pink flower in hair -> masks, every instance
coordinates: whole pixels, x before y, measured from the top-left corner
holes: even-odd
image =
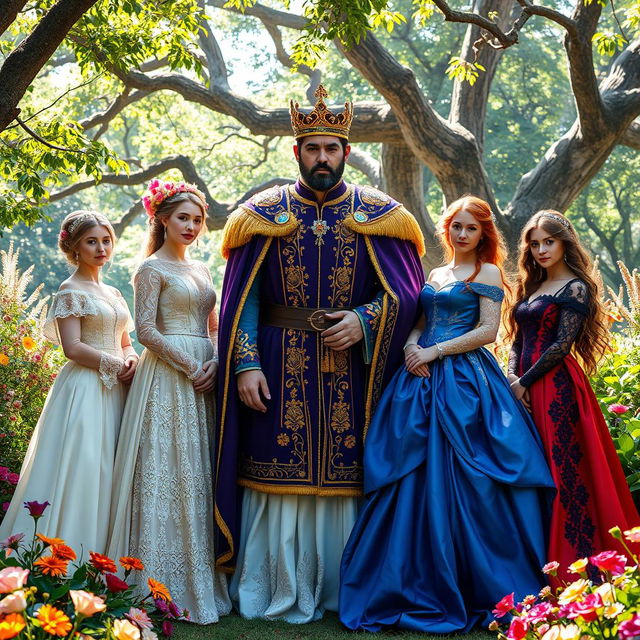
[[[160,185],[160,181],[158,179],[154,179],[149,183],[148,188],[149,190],[153,190],[157,189]]]
[[[59,234],[59,238],[62,240],[66,239],[69,235],[68,231],[64,230],[61,230]]]

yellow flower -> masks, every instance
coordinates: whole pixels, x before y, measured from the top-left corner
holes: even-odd
[[[15,637],[25,628],[26,624],[22,615],[18,613],[11,613],[0,620],[0,640],[8,640]]]
[[[616,617],[624,611],[624,605],[618,602],[606,605],[603,612],[605,618],[612,619]]]
[[[122,619],[114,620],[113,629],[113,635],[119,640],[140,640],[140,629],[127,620]]]
[[[22,339],[22,345],[25,350],[30,351],[34,350],[37,346],[37,343],[29,336],[24,336]]]
[[[583,579],[579,579],[565,588],[559,596],[558,602],[561,606],[577,600],[587,591],[589,584],[587,580]]]
[[[0,365],[5,366],[9,363],[9,359],[7,355],[3,353],[0,353]]]
[[[605,582],[597,587],[595,590],[595,593],[599,594],[602,600],[605,605],[610,605],[616,602],[615,595],[615,590],[612,584]]]
[[[67,636],[72,627],[69,617],[60,610],[50,605],[46,604],[38,609],[37,617],[44,631],[50,634],[63,637]]]
[[[631,542],[635,542],[636,543],[640,542],[640,525],[624,532],[625,537]],[[5,362],[1,364],[6,364]]]
[[[585,571],[588,564],[588,558],[585,557],[575,561],[568,567],[568,571],[575,573],[581,573]]]

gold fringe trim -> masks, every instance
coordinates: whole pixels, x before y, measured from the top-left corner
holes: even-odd
[[[289,213],[290,219],[282,224],[270,222],[246,207],[240,206],[228,218],[223,231],[222,251],[223,258],[228,259],[231,250],[246,244],[256,235],[263,235],[269,237],[280,237],[290,235],[300,224],[293,214]]]
[[[362,223],[358,222],[353,218],[353,214],[344,218],[344,225],[353,231],[366,235],[381,235],[400,239],[413,242],[417,249],[421,258],[425,253],[425,248],[424,237],[416,219],[404,206],[400,205],[374,220]]]
[[[350,497],[360,497],[364,494],[362,489],[348,488],[327,488],[305,485],[289,486],[264,484],[244,478],[239,478],[237,482],[241,486],[255,490],[263,493],[279,495],[316,495],[326,497],[337,496]]]

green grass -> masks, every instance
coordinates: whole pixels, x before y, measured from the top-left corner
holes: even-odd
[[[217,624],[204,626],[187,623],[179,623],[175,625],[174,640],[341,640],[354,640],[355,637],[372,639],[390,637],[397,637],[403,640],[419,640],[443,638],[458,638],[466,640],[495,640],[496,634],[480,631],[458,636],[429,636],[425,634],[395,631],[388,631],[373,635],[362,632],[352,632],[345,630],[340,623],[335,613],[327,613],[323,619],[317,622],[301,625],[288,624],[284,622],[257,620],[246,620],[235,614],[222,617]]]

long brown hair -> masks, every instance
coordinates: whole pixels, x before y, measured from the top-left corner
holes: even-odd
[[[449,231],[453,218],[460,212],[464,210],[470,213],[478,222],[481,228],[482,236],[476,250],[475,272],[465,281],[469,282],[473,281],[480,271],[483,263],[490,263],[495,265],[500,269],[505,287],[509,288],[504,272],[504,265],[507,255],[506,245],[502,236],[495,224],[493,215],[489,204],[480,198],[470,195],[466,195],[449,205],[438,224],[438,239],[443,249],[445,257],[444,262],[450,262],[454,255],[454,248],[450,242]]]
[[[147,244],[144,254],[146,258],[160,249],[164,243],[165,237],[165,228],[161,221],[163,218],[167,218],[173,213],[180,203],[187,201],[193,202],[201,209],[203,217],[205,221],[207,216],[205,203],[194,193],[183,191],[166,198],[160,205],[153,216],[149,218],[149,228]],[[201,232],[206,228],[206,224],[203,224]]]
[[[583,326],[574,343],[573,349],[588,374],[592,374],[609,345],[608,337],[609,333],[604,320],[604,308],[598,284],[593,276],[593,262],[582,245],[570,221],[560,213],[554,210],[540,210],[525,225],[521,233],[518,261],[518,272],[515,289],[515,301],[508,314],[508,324],[509,337],[513,338],[517,330],[515,315],[518,304],[530,297],[546,279],[546,270],[535,261],[530,249],[530,235],[533,230],[539,228],[554,238],[562,241],[564,250],[564,259],[569,269],[584,283],[588,290],[588,298],[586,302],[588,310]]]

